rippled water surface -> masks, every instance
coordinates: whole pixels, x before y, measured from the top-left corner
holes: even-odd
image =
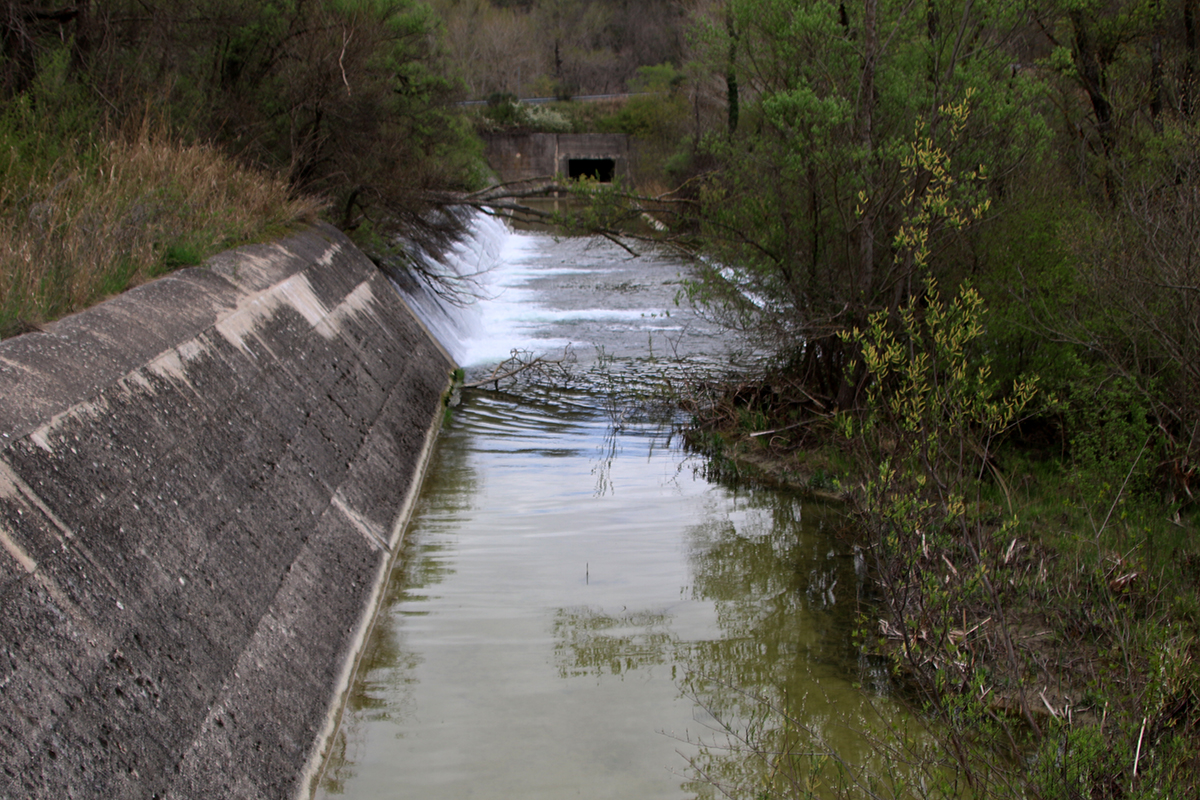
[[[688,761],[716,774],[731,769],[717,748],[698,749],[697,741],[720,744],[722,722],[740,725],[757,714],[756,694],[766,697],[817,728],[844,757],[854,758],[863,746],[841,721],[867,715],[870,701],[851,684],[864,676],[850,642],[856,581],[852,560],[833,534],[840,513],[782,492],[725,488],[704,478],[703,464],[674,447],[668,427],[622,390],[651,383],[654,375],[688,373],[726,359],[729,341],[672,303],[682,266],[663,258],[632,261],[614,248],[528,236],[505,242],[489,305],[466,337],[467,360],[484,365],[515,347],[550,351],[571,342],[584,362],[568,385],[515,392],[469,391],[444,428],[318,794],[354,798],[682,798],[713,794]]]

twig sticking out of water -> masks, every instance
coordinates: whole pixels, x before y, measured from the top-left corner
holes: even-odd
[[[482,387],[492,383],[497,391],[500,381],[509,379],[526,372],[532,372],[544,377],[554,372],[565,373],[565,365],[576,362],[574,354],[569,344],[564,350],[562,358],[556,359],[549,359],[540,356],[535,357],[528,351],[515,349],[511,351],[511,356],[497,365],[488,377],[461,385],[462,389]]]

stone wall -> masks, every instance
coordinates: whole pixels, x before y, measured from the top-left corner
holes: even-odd
[[[318,227],[275,244],[243,248],[143,286],[47,328],[0,344],[0,798],[282,798],[306,795],[392,558],[437,425],[452,363],[368,260],[333,228]]]

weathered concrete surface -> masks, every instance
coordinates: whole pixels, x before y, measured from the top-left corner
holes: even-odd
[[[452,364],[369,261],[333,228],[318,228],[275,245],[250,247],[219,256],[205,267],[178,272],[36,333],[0,342],[0,798],[282,798],[307,793],[305,770],[316,762],[387,568],[436,424]]]
[[[614,161],[616,177],[628,181],[632,174],[632,161],[635,157],[630,138],[623,134],[556,134],[534,133],[497,133],[485,135],[486,157],[492,169],[506,182],[569,174],[568,164],[571,159],[610,159]]]

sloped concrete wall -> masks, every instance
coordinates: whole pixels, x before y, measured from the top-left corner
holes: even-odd
[[[387,570],[434,432],[452,364],[369,261],[333,228],[320,227],[277,244],[245,248],[149,284],[36,333],[0,342],[0,798],[285,798],[307,793],[306,770],[316,763]]]

